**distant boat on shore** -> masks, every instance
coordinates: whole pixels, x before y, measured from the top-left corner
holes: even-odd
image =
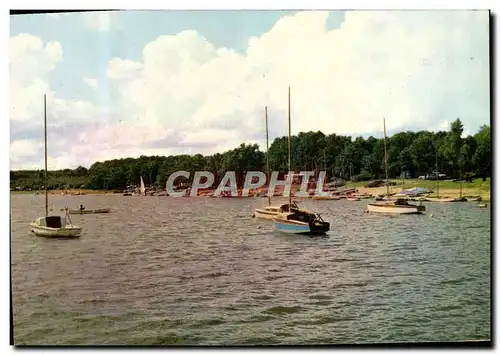
[[[144,182],[142,176],[140,178],[140,194],[141,196],[145,196],[146,195],[146,191]]]

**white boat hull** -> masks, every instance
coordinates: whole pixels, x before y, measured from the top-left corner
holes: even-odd
[[[460,200],[461,199],[453,198],[437,198],[427,197],[426,196],[425,201],[430,202],[439,202],[444,203],[455,202],[459,202]]]
[[[60,228],[53,228],[47,227],[37,226],[33,223],[30,223],[31,230],[34,234],[38,236],[51,237],[78,237],[81,235],[82,229],[81,227],[67,226]]]
[[[419,214],[426,210],[424,206],[412,206],[414,205],[406,206],[402,206],[386,204],[367,204],[367,212],[371,213],[390,214]]]
[[[30,229],[34,234],[38,236],[49,237],[79,237],[82,231],[82,227],[74,225],[68,223],[64,217],[56,216],[49,216],[47,217],[42,217],[35,220],[30,223]]]
[[[277,216],[278,216],[279,212],[278,211],[279,207],[276,207],[276,212],[267,210],[265,209],[255,209],[254,212],[254,217],[257,218],[266,219],[271,220]]]

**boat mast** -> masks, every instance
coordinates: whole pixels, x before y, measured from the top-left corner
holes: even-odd
[[[387,199],[389,199],[389,192],[388,173],[388,163],[387,150],[386,133],[385,116],[383,121],[384,123],[384,153],[385,171],[386,179],[387,195]]]
[[[268,129],[268,123],[267,106],[265,106],[265,112],[266,132],[266,167],[267,171],[266,176],[268,186],[268,190],[269,190],[270,183],[269,178],[269,148]],[[271,204],[271,196],[268,191],[268,206],[272,205]]]
[[[46,103],[46,94],[44,94],[44,150],[45,170],[44,180],[45,194],[45,215],[47,218],[48,214],[48,200],[47,179],[47,124]]]
[[[462,199],[463,180],[462,169],[462,155],[461,153],[459,158],[460,160],[460,199]]]
[[[436,185],[437,197],[439,200],[439,180],[438,163],[438,151],[436,146]]]
[[[293,179],[292,181],[291,164],[291,114],[290,93],[290,85],[288,88],[288,174],[288,178],[290,187],[289,194],[289,213],[291,210],[291,197],[292,185]]]

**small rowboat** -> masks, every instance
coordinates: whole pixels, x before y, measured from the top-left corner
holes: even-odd
[[[108,213],[111,211],[110,208],[104,208],[105,209],[86,210],[88,209],[82,210],[69,210],[69,214],[85,214],[104,213]]]

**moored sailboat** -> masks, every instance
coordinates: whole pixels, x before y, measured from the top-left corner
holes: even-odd
[[[273,220],[275,224],[275,228],[279,231],[286,233],[312,235],[319,235],[324,234],[330,230],[330,223],[323,220],[319,214],[296,208],[292,205],[291,194],[291,190],[290,188],[289,196],[288,211],[280,210],[280,212]],[[292,186],[293,179],[291,171],[291,120],[290,87],[288,89],[288,168],[289,172],[288,176],[289,186]]]
[[[45,192],[45,216],[36,219],[30,223],[30,229],[36,236],[53,237],[79,237],[82,231],[82,227],[73,225],[69,216],[67,208],[65,217],[54,215],[49,217],[48,210],[48,201],[47,178],[47,130],[46,99],[46,95],[44,95],[44,146],[45,168],[45,182],[44,186]]]
[[[253,217],[258,218],[271,220],[282,212],[285,211],[289,211],[290,207],[298,209],[296,202],[289,202],[289,204],[271,205],[271,192],[267,189],[268,206],[260,208],[256,208],[254,211]],[[270,182],[270,174],[268,153],[269,149],[268,126],[267,105],[265,108],[266,135],[266,170],[267,168],[266,177],[268,188]]]
[[[389,189],[388,174],[387,151],[385,117],[384,120],[384,159],[387,191],[386,196],[386,200],[369,204],[367,205],[366,212],[370,213],[391,214],[419,214],[425,211],[426,209],[424,205],[415,205],[410,203],[404,199],[389,200],[390,193]]]

